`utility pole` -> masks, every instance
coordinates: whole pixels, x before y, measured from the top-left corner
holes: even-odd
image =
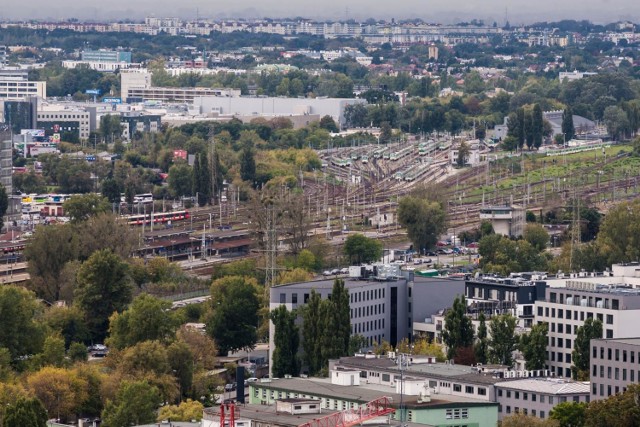
[[[217,174],[215,156],[216,156],[215,145],[215,135],[214,126],[213,124],[209,126],[208,138],[209,137],[211,142],[210,145],[209,164],[209,168],[211,179],[211,196],[210,200],[212,205],[214,204],[217,192]]]
[[[276,285],[277,257],[277,239],[275,215],[275,211],[273,203],[269,202],[267,209],[267,239],[266,262],[265,286],[266,292],[270,292],[268,289]]]

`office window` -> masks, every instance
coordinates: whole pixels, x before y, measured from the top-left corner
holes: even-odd
[[[563,317],[563,309],[558,309],[558,318],[562,319]]]
[[[565,339],[565,347],[568,348],[572,348],[571,340],[569,339]]]
[[[614,373],[614,378],[615,380],[619,380],[619,369],[620,368],[616,367]]]
[[[604,347],[600,347],[600,359],[604,359]]]
[[[466,386],[465,389],[465,393],[469,394],[473,394],[474,392],[474,387],[472,386]]]
[[[592,376],[597,376],[597,365],[594,364],[592,368]]]
[[[607,378],[610,379],[612,378],[612,370],[611,366],[608,366],[607,369]]]
[[[634,351],[630,351],[630,361],[631,363],[635,363],[635,353]]]
[[[592,347],[592,357],[593,359],[597,358],[597,347],[593,346],[595,347]]]
[[[506,407],[506,413],[509,414],[511,413],[511,408],[508,404]]]
[[[606,338],[611,339],[613,338],[613,330],[611,329],[607,329],[606,332]]]
[[[280,304],[285,304],[286,302],[286,294],[284,293],[280,293]]]
[[[627,370],[628,369],[624,368],[622,370],[622,380],[625,381],[627,380]]]
[[[507,398],[511,398],[511,391],[509,390],[507,390],[506,396]]]
[[[631,370],[629,371],[630,375],[630,380],[631,382],[635,382],[635,371],[633,370]]]
[[[627,350],[623,350],[623,362],[625,362],[626,364],[627,360]]]
[[[554,402],[553,396],[549,396],[548,398],[548,402],[549,404],[553,404]]]
[[[498,389],[498,390],[497,392],[499,397],[502,397],[503,394],[502,389]]]
[[[541,317],[542,317],[543,313],[543,307],[538,307],[537,310],[537,315]]]
[[[540,411],[540,418],[544,419],[545,417],[545,411]]]
[[[515,391],[514,395],[515,394],[514,398],[515,396],[515,399],[520,399],[520,393],[519,391]]]
[[[531,400],[535,402],[537,399],[537,395],[533,393],[531,395]]]
[[[571,363],[571,353],[566,353],[565,356],[565,363]]]
[[[528,393],[524,392],[526,393],[523,393],[523,400],[528,400]]]
[[[609,314],[607,314],[606,319],[606,323],[609,324],[613,324],[613,315]]]
[[[486,394],[486,388],[480,387],[478,387],[478,395],[480,395],[485,396]]]
[[[545,403],[545,395],[540,395],[540,403]]]
[[[592,394],[595,395],[597,394],[597,384],[593,382],[592,383]]]
[[[620,353],[619,349],[615,349],[615,361],[619,361]]]
[[[453,391],[456,392],[461,392],[462,390],[462,388],[460,384],[454,384],[453,387]]]
[[[292,302],[293,304],[297,304],[298,302],[298,295],[297,293],[293,293],[292,296]]]
[[[600,367],[600,375],[598,375],[602,378],[604,378],[604,367],[602,364]]]

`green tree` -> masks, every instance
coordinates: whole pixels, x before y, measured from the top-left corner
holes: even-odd
[[[109,143],[113,143],[116,139],[122,137],[122,125],[120,119],[120,115],[106,114],[100,117],[100,132],[104,141]]]
[[[298,376],[300,369],[300,364],[298,358],[299,334],[298,327],[294,324],[297,316],[296,313],[288,310],[285,305],[280,305],[279,307],[271,311],[270,318],[273,323],[275,328],[272,372],[273,376],[282,378],[286,375]]]
[[[168,181],[169,188],[176,197],[189,196],[193,195],[193,186],[194,174],[193,176],[194,169],[186,163],[179,163],[170,167]]]
[[[617,106],[609,106],[605,108],[603,119],[607,129],[607,131],[614,141],[617,141],[625,136],[629,128],[629,123],[627,115],[623,109]]]
[[[596,241],[601,251],[607,256],[607,260],[609,264],[634,261],[640,258],[640,200],[635,200],[628,202],[622,202],[610,209],[602,222]]]
[[[39,353],[43,342],[43,331],[41,325],[35,320],[41,311],[41,306],[36,300],[32,293],[21,287],[4,285],[0,287],[0,347],[8,350],[12,360],[25,355]]]
[[[1,231],[4,226],[4,217],[7,211],[9,204],[8,195],[4,186],[0,184],[0,229]]]
[[[320,120],[319,124],[320,128],[324,129],[330,132],[336,133],[339,131],[338,127],[333,119],[330,115],[324,115]]]
[[[526,370],[537,370],[544,369],[547,357],[548,333],[548,323],[542,322],[532,326],[530,331],[520,336],[519,348],[523,355],[526,362]]]
[[[355,334],[350,337],[349,348],[349,357],[364,350],[368,345],[367,338],[359,334]]]
[[[549,418],[558,422],[560,427],[584,427],[586,420],[586,413],[588,405],[586,402],[562,402],[553,407],[549,414]]]
[[[44,323],[53,331],[61,335],[64,339],[65,348],[69,348],[72,342],[88,342],[90,337],[88,328],[85,321],[83,313],[76,305],[64,307],[60,306],[54,306],[48,309],[44,315]]]
[[[41,360],[43,365],[62,367],[65,362],[65,343],[63,338],[55,335],[50,335],[45,338],[43,346],[43,351],[41,355]]]
[[[385,144],[391,141],[392,133],[392,128],[389,122],[385,121],[381,123],[380,124],[380,133],[379,140],[381,143],[385,143]]]
[[[198,198],[197,202],[199,206],[203,206],[211,201],[212,193],[211,176],[207,154],[197,153],[193,169],[193,194],[197,194]]]
[[[529,223],[525,226],[524,239],[530,243],[533,247],[539,251],[545,251],[549,240],[549,235],[545,228],[541,224]]]
[[[532,121],[533,145],[536,148],[540,148],[542,144],[543,140],[544,128],[544,121],[542,109],[538,103],[533,106]]]
[[[257,281],[241,276],[230,276],[214,281],[211,290],[212,312],[207,321],[207,331],[215,341],[220,353],[225,355],[230,351],[234,351],[245,348],[252,348],[257,341],[258,313],[260,305],[257,293]]]
[[[19,398],[16,402],[7,406],[4,417],[2,420],[4,427],[45,427],[47,423],[48,417],[47,412],[41,402],[36,398]]]
[[[171,312],[171,302],[156,298],[147,294],[141,294],[135,298],[130,306],[121,313],[115,312],[110,316],[108,345],[117,349],[122,349],[143,341],[150,341],[154,340],[166,342],[174,338],[177,327],[177,323]]]
[[[63,207],[65,214],[70,217],[72,222],[78,222],[87,220],[90,216],[95,216],[101,213],[109,212],[112,210],[111,205],[108,200],[100,195],[91,193],[92,194],[76,195],[72,196],[71,198],[64,202]]]
[[[415,197],[408,196],[400,199],[398,210],[398,219],[401,225],[407,229],[408,237],[419,251],[433,247],[438,240],[440,235],[446,230],[446,213],[441,204],[437,202]]]
[[[575,130],[573,118],[573,112],[571,107],[567,106],[563,112],[562,118],[561,129],[562,133],[564,137],[564,141],[568,141],[572,139],[575,135]]]
[[[322,301],[320,308],[322,323],[321,353],[322,357],[321,368],[327,368],[328,360],[341,357],[348,355],[351,332],[350,316],[349,295],[342,279],[335,279],[330,298]]]
[[[591,339],[601,339],[603,332],[602,322],[598,319],[591,318],[587,318],[582,326],[578,327],[572,353],[572,358],[573,364],[571,368],[573,378],[577,380],[588,380],[590,371],[590,343]]]
[[[167,359],[172,372],[176,379],[179,386],[180,398],[191,394],[193,382],[193,378],[195,367],[193,354],[190,348],[185,342],[180,341],[176,341],[167,347]]]
[[[161,402],[160,393],[156,387],[143,380],[137,381],[126,381],[122,382],[115,399],[108,401],[102,414],[103,425],[106,427],[122,427],[132,425],[149,424],[155,422],[155,411]]]
[[[492,363],[497,363],[511,367],[513,364],[513,358],[512,353],[517,347],[518,339],[515,332],[517,321],[515,317],[508,314],[504,314],[493,317],[490,322],[489,359]]]
[[[471,319],[467,315],[467,306],[465,297],[463,296],[456,297],[451,308],[445,313],[445,322],[442,334],[443,343],[447,346],[447,359],[453,359],[459,349],[468,348],[473,345],[474,333]]]
[[[115,179],[111,178],[107,178],[102,182],[101,189],[101,193],[103,197],[107,199],[110,203],[115,204],[119,204],[121,201],[121,189],[118,183]]]
[[[119,257],[108,250],[100,250],[91,255],[88,260],[83,263],[77,274],[77,287],[75,291],[75,300],[84,313],[93,338],[99,342],[105,339],[108,329],[110,316],[115,312],[122,312],[131,300],[132,294],[132,289],[126,263]]]
[[[255,185],[256,177],[256,164],[253,151],[250,146],[243,147],[240,157],[240,175],[242,180],[249,182],[251,185]]]
[[[488,359],[487,355],[488,351],[488,342],[487,333],[486,318],[484,312],[481,312],[478,319],[479,323],[476,336],[477,340],[474,346],[475,356],[477,362],[479,363],[486,364]]]
[[[636,384],[629,384],[624,392],[613,395],[606,399],[591,401],[586,410],[584,427],[591,427],[628,426],[636,426],[640,425],[640,408],[638,405],[638,395],[640,395],[640,385]]]
[[[464,167],[467,163],[469,159],[470,152],[470,148],[468,144],[466,142],[462,141],[459,147],[457,160],[456,160],[458,167]]]
[[[312,289],[308,300],[306,304],[302,309],[302,315],[303,319],[302,330],[303,340],[302,344],[303,348],[303,359],[308,369],[310,375],[315,375],[320,372],[322,366],[320,354],[321,354],[321,337],[322,329],[321,306],[322,300],[319,293]]]
[[[79,243],[78,238],[71,226],[67,224],[38,227],[26,246],[24,255],[28,263],[27,268],[31,278],[29,287],[35,291],[37,295],[47,301],[52,302],[60,300],[60,293],[63,282],[62,278],[66,263],[77,258]]]
[[[69,347],[67,354],[72,363],[80,362],[84,362],[88,360],[88,351],[86,345],[78,342],[73,342]]]
[[[348,256],[350,261],[357,264],[374,262],[381,258],[383,249],[381,242],[375,239],[367,237],[358,233],[350,234],[345,241],[343,248],[344,255]]]

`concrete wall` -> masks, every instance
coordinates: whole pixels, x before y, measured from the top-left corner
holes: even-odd
[[[591,356],[590,360],[591,364],[590,372],[591,384],[591,400],[596,400],[605,399],[611,395],[624,392],[629,384],[640,382],[640,339],[632,340],[636,343],[630,343],[603,339],[601,340],[591,340]]]

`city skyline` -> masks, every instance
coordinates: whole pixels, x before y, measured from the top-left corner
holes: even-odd
[[[598,0],[570,1],[559,4],[550,0],[543,0],[533,3],[521,1],[507,2],[503,0],[484,2],[465,2],[461,0],[437,0],[426,2],[419,0],[399,0],[392,4],[380,2],[376,4],[363,0],[350,0],[343,2],[332,0],[323,3],[263,1],[259,4],[246,0],[238,0],[231,5],[220,1],[184,0],[177,6],[173,2],[163,1],[141,0],[133,3],[123,0],[111,0],[109,10],[102,10],[103,3],[93,0],[87,0],[80,5],[70,0],[58,0],[55,10],[51,8],[49,2],[44,0],[34,0],[26,4],[12,0],[0,13],[0,19],[25,19],[64,20],[70,18],[98,21],[107,21],[131,19],[141,19],[146,16],[212,19],[302,17],[313,19],[341,20],[348,19],[364,20],[368,18],[385,19],[421,18],[431,22],[452,23],[474,19],[482,19],[488,24],[495,22],[501,25],[507,20],[512,24],[528,24],[541,21],[555,21],[563,19],[586,19],[598,23],[605,23],[623,20],[636,20],[640,12],[631,0]]]

